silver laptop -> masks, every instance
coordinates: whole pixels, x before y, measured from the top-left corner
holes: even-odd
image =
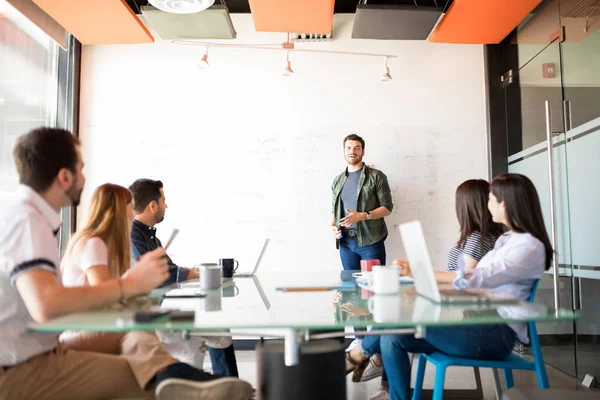
[[[499,295],[483,289],[468,289],[464,290],[454,289],[439,289],[435,277],[433,267],[431,263],[420,221],[415,221],[399,225],[399,229],[415,283],[415,289],[419,295],[427,298],[436,303],[517,303],[521,300],[518,298]]]
[[[264,243],[260,254],[253,270],[251,273],[241,273],[237,272],[234,274],[234,278],[243,277],[250,277],[254,276],[257,272],[262,260],[267,248],[270,241],[270,240],[271,239],[267,238]]]

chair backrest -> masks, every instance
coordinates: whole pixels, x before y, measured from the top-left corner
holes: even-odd
[[[537,279],[534,283],[529,297],[528,300],[531,303],[535,302],[534,301],[537,289],[541,280],[542,279]]]

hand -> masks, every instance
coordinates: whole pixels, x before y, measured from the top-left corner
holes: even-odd
[[[412,276],[412,275],[409,263],[407,260],[399,259],[393,260],[393,264],[396,265],[399,271],[400,275],[408,276]]]
[[[337,239],[339,239],[342,232],[337,226],[333,225],[331,226],[333,233],[334,237]]]
[[[150,292],[161,284],[169,277],[167,259],[166,254],[163,248],[158,248],[143,255],[135,265],[122,276],[123,289],[125,297],[129,297]]]
[[[334,311],[334,313],[337,309],[337,304],[342,300],[343,296],[344,295],[340,292],[336,292],[332,300],[332,304]]]
[[[348,227],[352,225],[355,225],[356,223],[366,219],[366,213],[362,212],[358,212],[351,210],[347,209],[345,210],[347,215],[347,216],[341,219],[339,224],[343,227]]]
[[[351,303],[343,303],[341,307],[342,311],[343,311],[349,314],[349,318],[359,316],[366,316],[370,315],[369,311],[367,309],[359,307]]]

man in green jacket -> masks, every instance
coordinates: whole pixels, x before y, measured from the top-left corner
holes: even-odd
[[[386,265],[386,254],[384,242],[387,237],[388,233],[384,218],[392,213],[393,206],[391,192],[386,175],[379,170],[366,166],[362,160],[364,154],[365,142],[359,135],[351,134],[344,139],[344,153],[347,164],[346,170],[334,179],[332,187],[332,218],[330,223],[339,251],[344,270],[360,270],[360,260],[375,259],[380,261],[381,265]]]

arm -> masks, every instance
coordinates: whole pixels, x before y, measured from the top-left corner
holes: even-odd
[[[330,224],[334,237],[334,238],[338,239],[340,237],[341,231],[335,224],[335,214],[332,214],[332,218],[331,219]]]
[[[77,312],[82,312],[103,307],[119,301],[121,297],[127,298],[149,292],[160,284],[167,277],[166,264],[164,257],[164,250],[158,249],[143,257],[131,270],[120,279],[112,279],[108,281],[102,282],[95,286],[65,287],[59,283],[55,274],[49,270],[38,268],[30,268],[18,274],[15,279],[15,285],[33,319],[37,322],[43,322],[53,318]]]
[[[483,236],[478,232],[473,232],[466,240],[462,249],[464,270],[467,272],[471,272],[477,265],[480,260],[494,247],[494,243],[491,241],[485,240]]]
[[[376,209],[371,211],[372,219],[376,219],[385,217],[391,214],[393,208],[393,204],[391,190],[387,178],[385,174],[381,173],[376,183],[377,191],[377,195],[380,206]]]
[[[505,254],[499,257],[493,257],[490,253],[480,261],[478,267],[463,276],[458,276],[454,283],[455,287],[460,289],[469,288],[495,288],[502,285],[517,282],[526,279],[537,279],[544,273],[544,263],[539,261],[545,259],[545,255],[543,246],[540,242],[539,245],[534,247],[530,244],[519,244],[512,248]]]
[[[434,271],[435,280],[439,283],[453,283],[457,276],[458,276],[457,272],[452,271],[448,272],[449,271]],[[412,276],[411,269],[410,271],[410,266],[407,260],[400,259],[396,259],[393,263],[397,266],[401,275],[408,276]]]
[[[464,260],[465,270],[467,272],[471,272],[477,265],[479,261],[472,257],[468,255],[464,254],[463,256]]]

